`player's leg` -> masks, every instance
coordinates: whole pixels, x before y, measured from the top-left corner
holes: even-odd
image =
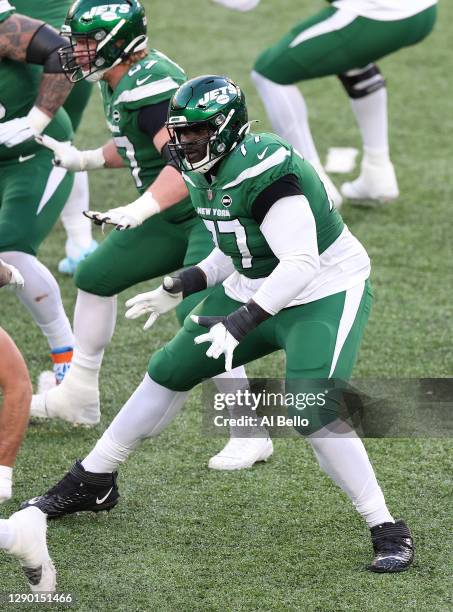
[[[311,423],[307,426],[296,427],[301,434],[308,436],[320,466],[347,495],[370,529],[374,544],[379,540],[376,559],[370,568],[374,571],[400,571],[408,568],[413,558],[413,546],[408,528],[401,522],[395,522],[388,509],[363,443],[347,423],[339,418],[342,382],[348,380],[351,376],[371,307],[371,291],[368,282],[346,291],[303,306],[300,313],[285,313],[288,319],[284,332],[287,361],[287,393],[308,392],[315,393],[328,389],[317,406],[304,408],[303,415]],[[289,413],[294,417],[299,411],[293,407]],[[395,541],[393,547],[388,544],[393,537]],[[295,319],[294,325],[290,325],[291,316]]]
[[[82,213],[89,208],[89,185],[87,172],[75,173],[73,188],[61,214],[61,219],[67,235],[65,248],[67,257],[60,261],[58,267],[59,271],[65,274],[73,275],[79,262],[96,248],[97,242],[93,240],[91,223]],[[76,84],[65,102],[64,107],[69,116],[74,132],[78,129],[85,109],[89,101],[93,85],[84,80]]]
[[[16,294],[27,308],[47,339],[53,357],[55,374],[59,381],[63,378],[70,362],[73,344],[73,337],[71,327],[64,310],[58,285],[52,274],[36,257],[40,245],[52,228],[60,213],[72,185],[72,175],[63,169],[52,167],[51,156],[45,150],[22,163],[11,164],[3,168],[0,180],[0,248],[1,256],[6,262],[14,265],[19,269],[25,280],[25,288]]]
[[[54,592],[56,587],[56,571],[48,552],[46,537],[47,526],[46,521],[46,516],[40,509],[30,507],[15,513],[8,519],[0,519],[0,548],[17,558],[24,572],[32,592]]]
[[[78,290],[74,316],[74,329],[75,341],[72,370],[68,375],[63,384],[47,393],[33,397],[31,412],[32,416],[47,418],[59,417],[72,422],[94,425],[100,420],[99,377],[104,351],[112,338],[116,321],[116,295],[122,291],[142,281],[158,277],[181,267],[186,251],[187,239],[183,228],[165,221],[158,217],[153,217],[136,229],[120,232],[113,229],[96,251],[79,264],[75,277]]]
[[[259,461],[267,460],[273,454],[273,445],[266,428],[257,426],[251,426],[247,429],[230,427],[230,438],[226,445],[217,453],[209,459],[208,468],[222,470],[233,470],[249,468]],[[184,267],[189,267],[196,264],[209,255],[213,248],[212,237],[199,217],[190,221],[189,237],[186,254],[184,261]],[[219,392],[225,394],[234,389],[249,389],[249,383],[244,366],[238,366],[231,371],[220,373],[213,380]],[[177,318],[181,325],[187,316],[213,289],[208,289],[197,294],[192,294],[182,301],[176,309]],[[249,417],[249,422],[252,424],[254,415],[251,408],[232,405],[228,409],[232,420],[239,416]]]
[[[24,504],[35,505],[51,518],[85,510],[108,510],[117,504],[116,470],[143,439],[156,436],[167,426],[180,410],[189,391],[204,379],[214,377],[223,371],[225,366],[223,357],[216,360],[206,357],[206,346],[194,344],[194,338],[206,331],[187,317],[183,327],[174,338],[151,358],[148,371],[142,382],[117,415],[93,449],[82,462],[76,462],[68,474],[45,494]],[[234,366],[238,366],[272,352],[277,347],[266,334],[256,328],[235,350]],[[210,314],[226,315],[238,308],[241,304],[227,297],[220,285],[197,306],[194,312],[199,315]],[[271,322],[264,322],[264,332]],[[84,483],[82,492],[79,484]],[[77,496],[72,495],[77,490]]]
[[[19,448],[27,427],[29,416],[29,410],[32,388],[27,368],[23,358],[15,344],[6,332],[0,327],[0,386],[3,396],[3,400],[0,410],[0,503],[10,499],[12,495],[13,468]]]
[[[436,7],[434,6],[412,17],[397,21],[383,22],[366,19],[361,19],[361,30],[356,33],[355,40],[350,42],[349,50],[351,55],[350,62],[352,69],[339,74],[340,79],[350,100],[351,106],[361,134],[363,146],[363,157],[360,176],[354,181],[346,183],[341,188],[343,195],[351,200],[364,199],[387,201],[395,199],[399,193],[395,171],[390,159],[388,136],[387,92],[385,81],[374,61],[379,58],[394,52],[403,47],[418,43],[430,33],[434,25],[436,17]]]
[[[315,167],[325,183],[327,189],[336,206],[340,206],[342,201],[341,195],[323,169],[312,135],[309,124],[307,107],[303,96],[296,83],[307,79],[320,77],[326,74],[336,74],[328,64],[333,62],[339,46],[336,32],[349,26],[355,20],[355,15],[328,6],[315,15],[299,23],[275,44],[264,51],[256,60],[252,74],[252,79],[258,91],[275,132],[283,137],[302,153],[307,160]]]

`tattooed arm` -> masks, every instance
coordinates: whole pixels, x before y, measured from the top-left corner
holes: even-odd
[[[43,24],[43,22],[22,15],[14,14],[0,24],[0,57],[7,57],[14,60],[25,62],[28,47],[34,35]]]
[[[54,29],[40,21],[18,14],[13,14],[0,24],[0,59],[3,57],[24,62],[43,65],[44,69],[38,94],[33,107],[27,116],[0,123],[0,144],[12,147],[42,132],[47,126],[53,116],[64,102],[72,89],[72,85],[61,71],[58,53],[58,49],[68,43]]]

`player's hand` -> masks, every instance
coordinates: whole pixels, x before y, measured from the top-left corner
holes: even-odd
[[[173,279],[170,277],[165,277],[162,285],[155,290],[137,295],[126,302],[127,309],[125,316],[129,319],[135,319],[145,314],[151,313],[144,326],[144,330],[148,329],[153,325],[160,315],[165,313],[173,309],[182,301],[183,297],[182,291],[177,293],[170,293],[165,288],[171,289],[173,286]]]
[[[83,152],[79,150],[69,142],[62,142],[46,135],[39,135],[34,139],[41,145],[51,150],[55,154],[52,163],[56,166],[60,166],[69,170],[77,172],[85,169],[83,161]]]
[[[212,342],[206,353],[207,357],[211,357],[217,360],[223,353],[225,356],[225,371],[231,371],[232,367],[233,353],[239,342],[228,330],[225,326],[226,316],[201,316],[191,315],[191,319],[198,324],[209,329],[208,333],[197,336],[194,340],[195,344]]]
[[[0,504],[11,499],[12,495],[12,469],[7,467],[0,466]]]
[[[0,145],[4,145],[9,148],[13,147],[36,136],[39,132],[34,128],[32,126],[29,117],[25,116],[7,121],[3,123],[0,123]]]
[[[18,269],[14,266],[5,262],[0,258],[0,287],[5,286],[9,286],[13,288],[20,288],[20,289],[24,287],[24,279]]]
[[[231,9],[236,10],[243,12],[249,11],[255,8],[259,4],[260,0],[213,0],[217,3]]]
[[[120,231],[137,227],[141,225],[141,221],[131,214],[127,206],[119,207],[103,212],[87,210],[82,213],[97,225],[101,225],[108,224],[113,225]]]

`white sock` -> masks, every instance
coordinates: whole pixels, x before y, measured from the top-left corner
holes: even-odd
[[[83,211],[89,210],[89,191],[88,176],[87,172],[76,172],[74,175],[74,182],[73,187],[60,217],[67,235],[66,248],[66,253],[68,257],[75,259],[79,256],[81,251],[88,249],[92,241],[92,226],[90,220],[83,215]]]
[[[58,284],[49,270],[34,256],[18,251],[1,252],[2,259],[18,268],[25,280],[25,287],[15,293],[30,312],[35,322],[46,337],[51,349],[55,349],[63,347],[73,347],[74,339],[69,321],[65,313]]]
[[[9,550],[13,544],[14,534],[13,530],[10,525],[8,521],[4,519],[0,519],[0,549]]]
[[[376,155],[382,156],[384,160],[389,161],[388,124],[387,101],[387,90],[385,86],[364,97],[355,99],[350,98],[350,103],[361,133],[365,154]]]
[[[363,444],[359,437],[352,430],[342,433],[340,431],[334,432],[329,425],[329,430],[324,428],[308,438],[312,446],[320,466],[348,496],[356,509],[366,521],[370,528],[376,525],[386,522],[395,522],[387,508],[383,494],[376,477]]]
[[[75,344],[72,364],[99,372],[102,362],[104,350],[111,340],[115,329],[117,309],[117,296],[106,297],[98,296],[79,289],[77,295],[74,317],[74,324]]]
[[[182,407],[187,396],[188,392],[176,392],[160,385],[154,381],[146,374],[142,382],[117,415],[111,424],[97,443],[95,447],[82,462],[83,467],[89,472],[103,473],[115,471],[118,467],[139,444],[145,438],[157,436],[173,419]]]
[[[280,85],[264,77],[255,71],[251,72],[251,77],[260,96],[272,125],[274,131],[292,145],[311,163],[316,167],[320,167],[321,163],[312,136],[308,121],[308,113],[304,98],[296,85]]]

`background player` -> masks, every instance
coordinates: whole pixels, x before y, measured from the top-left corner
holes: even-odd
[[[149,306],[149,295],[135,298],[129,317],[148,311],[155,316],[165,309],[172,295],[177,304],[185,294],[216,284],[215,288],[196,308],[175,337],[151,358],[148,373],[89,455],[44,495],[29,502],[54,517],[84,510],[111,509],[117,502],[116,469],[144,438],[158,435],[180,410],[189,390],[205,379],[283,348],[286,354],[287,390],[329,390],[321,404],[303,411],[310,424],[296,428],[310,441],[321,467],[344,490],[371,530],[375,554],[371,571],[388,572],[407,570],[413,559],[412,534],[402,521],[393,521],[361,440],[338,419],[337,382],[350,379],[371,306],[371,292],[369,284],[370,261],[361,243],[351,234],[329,200],[321,180],[308,162],[282,139],[271,134],[250,134],[244,94],[229,78],[209,75],[190,80],[179,88],[171,100],[168,125],[174,134],[171,145],[199,215],[212,233],[215,248],[205,260],[163,283]]]
[[[99,376],[104,350],[113,335],[116,319],[116,294],[139,282],[155,278],[180,268],[195,264],[208,254],[212,245],[209,233],[198,218],[188,197],[187,188],[168,151],[169,134],[165,126],[169,101],[173,93],[186,77],[180,66],[158,51],[147,51],[146,18],[140,3],[120,0],[104,19],[107,5],[99,0],[80,0],[71,7],[65,26],[72,45],[63,52],[63,66],[74,81],[90,78],[100,81],[106,119],[113,139],[97,150],[79,151],[73,146],[44,137],[41,142],[54,151],[57,165],[72,170],[129,167],[135,185],[141,196],[136,202],[115,212],[117,223],[123,222],[132,227],[138,225],[147,217],[153,216],[139,227],[125,232],[111,232],[98,249],[79,265],[75,278],[78,292],[74,318],[74,330],[76,342],[71,370],[63,384],[45,394],[33,397],[32,416],[57,417],[94,426],[100,419]],[[232,438],[223,453],[210,460],[210,467],[218,469],[238,469],[268,458],[272,452],[272,443],[267,437]],[[177,313],[180,322],[202,296],[193,296],[179,305]],[[245,370],[241,368],[232,373],[222,374],[226,381],[217,380],[217,384],[228,386],[229,379],[246,379]],[[102,218],[113,216],[108,211]]]
[[[81,213],[89,208],[89,195],[88,176],[86,172],[81,172],[74,175],[74,181],[72,189],[60,216],[67,235],[66,246],[66,257],[59,262],[58,268],[60,272],[67,274],[73,274],[78,264],[87,254],[95,249],[97,244],[92,237],[91,224]],[[37,0],[15,0],[14,4],[17,11],[30,17],[44,21],[59,31],[64,21],[71,2],[67,0],[48,0],[44,3]],[[89,100],[93,85],[87,81],[82,81],[74,87],[62,106],[71,120],[73,132],[76,133]]]
[[[58,285],[52,274],[37,258],[38,249],[57,219],[71,191],[74,176],[64,169],[52,167],[52,155],[32,140],[32,136],[41,132],[67,141],[72,138],[71,124],[67,115],[61,107],[71,90],[71,85],[62,73],[57,50],[65,41],[54,29],[40,21],[16,13],[8,1],[2,0],[0,5],[0,253],[4,260],[20,269],[25,281],[25,287],[18,295],[47,339],[52,355],[56,380],[61,381],[69,365],[72,353],[73,337],[71,327],[64,311]]]
[[[331,6],[297,24],[274,45],[265,50],[257,59],[252,74],[252,79],[262,100],[274,130],[294,146],[320,171],[321,163],[310,130],[306,105],[303,96],[295,84],[300,81],[332,75],[338,76],[348,95],[361,134],[363,145],[363,157],[360,176],[355,180],[341,186],[342,195],[351,200],[393,200],[399,196],[397,180],[389,155],[387,103],[387,91],[385,81],[375,61],[406,46],[418,43],[430,33],[436,20],[436,0],[354,0],[330,0]],[[259,4],[259,0],[213,0],[218,3],[239,10],[250,10]],[[333,192],[336,205],[341,204],[341,196]]]

